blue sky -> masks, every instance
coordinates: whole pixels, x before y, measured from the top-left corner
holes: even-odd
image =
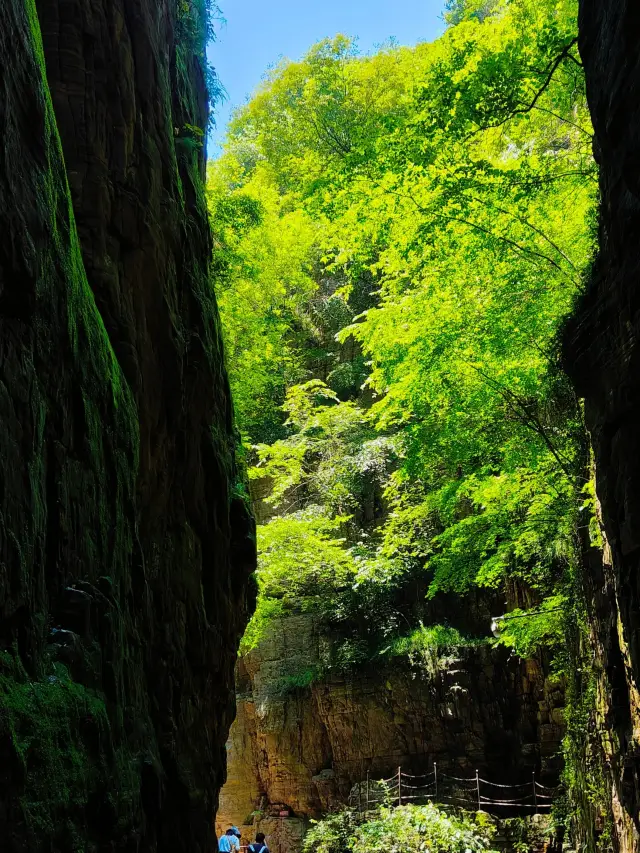
[[[216,108],[217,129],[209,143],[210,154],[216,156],[218,144],[224,136],[224,129],[233,108],[244,103],[259,84],[265,72],[282,58],[299,59],[315,42],[338,33],[357,37],[361,52],[367,52],[391,37],[395,37],[400,44],[409,44],[434,39],[444,29],[441,17],[444,0],[219,0],[226,22],[218,27],[218,40],[209,49],[209,57],[228,93],[228,100]]]

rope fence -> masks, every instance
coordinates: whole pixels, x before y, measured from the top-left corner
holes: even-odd
[[[350,806],[361,812],[369,811],[379,805],[400,805],[404,803],[433,801],[443,805],[461,806],[490,812],[494,810],[517,812],[527,814],[548,814],[561,788],[551,788],[538,782],[534,771],[529,782],[510,784],[499,783],[482,778],[477,770],[473,777],[454,776],[441,771],[435,762],[431,773],[415,775],[404,772],[400,766],[394,775],[386,779],[371,779],[368,772],[365,781],[354,787],[350,796]]]

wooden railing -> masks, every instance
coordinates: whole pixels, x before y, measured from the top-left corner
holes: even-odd
[[[477,770],[471,777],[454,776],[441,771],[434,762],[433,771],[427,774],[417,775],[405,773],[400,766],[396,773],[387,779],[372,779],[368,773],[365,780],[354,788],[350,797],[350,806],[364,812],[382,805],[398,805],[430,802],[482,811],[517,814],[548,813],[560,792],[560,788],[551,788],[538,782],[533,771],[530,781],[513,784],[498,783],[482,778]]]

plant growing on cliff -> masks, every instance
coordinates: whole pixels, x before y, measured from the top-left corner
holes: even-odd
[[[212,64],[207,60],[206,45],[216,40],[216,25],[223,20],[219,5],[213,0],[176,0],[176,65],[179,73],[181,94],[185,95],[183,105],[193,108],[192,95],[186,83],[186,64],[192,56],[200,64],[205,81],[209,103],[209,128],[215,124],[213,105],[226,97],[226,93]]]
[[[342,591],[353,584],[357,567],[350,552],[343,547],[343,540],[339,537],[340,519],[329,519],[320,508],[311,506],[304,510],[273,519],[259,528],[258,544],[260,563],[258,574],[259,596],[257,608],[250,622],[242,642],[241,651],[246,653],[256,646],[264,635],[267,626],[273,619],[289,613],[304,611],[311,612],[320,618],[330,616],[337,607]]]
[[[421,624],[417,629],[413,630],[410,634],[394,638],[392,642],[380,651],[380,655],[392,657],[405,656],[409,658],[423,656],[431,654],[435,655],[464,647],[479,645],[486,641],[482,638],[474,638],[466,636],[456,629],[449,626],[438,624],[427,626]]]

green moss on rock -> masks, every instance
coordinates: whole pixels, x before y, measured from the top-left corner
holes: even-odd
[[[46,839],[66,835],[75,839],[74,849],[84,850],[87,839],[87,810],[91,808],[112,811],[121,822],[132,823],[139,794],[136,775],[131,772],[131,757],[111,753],[111,728],[104,700],[99,694],[75,682],[64,665],[53,662],[48,673],[38,680],[32,680],[24,669],[16,652],[0,652],[0,739],[9,743],[9,761],[18,766],[21,783],[13,792],[25,822],[31,850],[46,849]]]

